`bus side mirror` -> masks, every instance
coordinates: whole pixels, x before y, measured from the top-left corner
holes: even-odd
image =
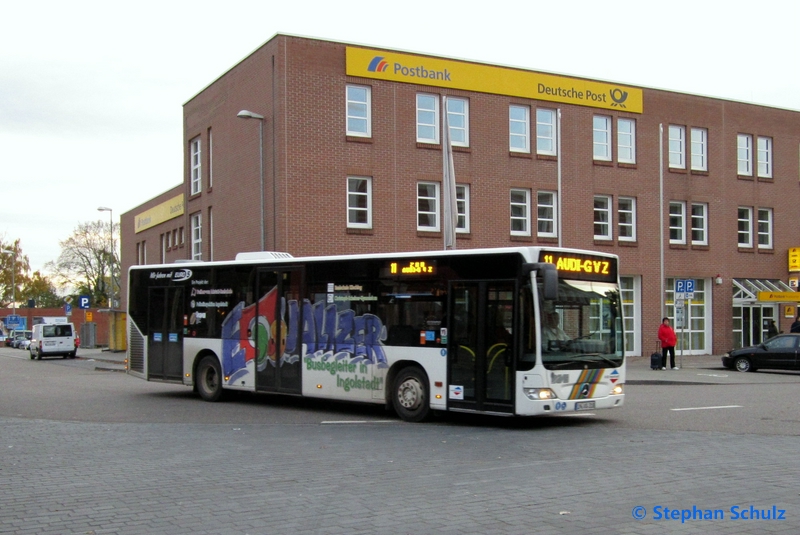
[[[558,300],[558,273],[555,265],[551,263],[546,263],[527,263],[522,266],[522,271],[521,276],[524,277],[537,270],[541,275],[543,283],[543,298],[546,300]]]

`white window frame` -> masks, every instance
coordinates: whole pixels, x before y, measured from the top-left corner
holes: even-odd
[[[636,120],[627,118],[618,118],[617,125],[617,161],[621,163],[636,164]]]
[[[772,155],[772,149],[773,143],[772,138],[759,136],[757,139],[757,167],[758,177],[765,178],[772,178],[773,174]]]
[[[347,181],[347,228],[364,229],[372,229],[372,178],[361,176],[348,176]],[[365,216],[366,221],[358,221],[364,217],[358,216]],[[362,184],[366,188],[359,188]]]
[[[210,127],[207,132],[208,144],[208,186],[210,190],[213,186],[213,143],[212,130]]]
[[[593,120],[593,159],[599,161],[612,161],[612,149],[611,145],[612,133],[612,122],[610,116],[598,115],[594,115]]]
[[[456,184],[456,194],[457,216],[456,232],[459,233],[465,234],[470,232],[470,204],[469,185],[463,184]]]
[[[435,95],[424,93],[418,93],[416,96],[416,140],[420,143],[426,143],[439,144],[439,98]],[[420,129],[431,130],[427,133],[433,133],[432,137],[426,137]],[[433,108],[427,107],[423,107],[422,104],[432,104]]]
[[[682,201],[669,201],[669,208],[668,218],[669,222],[669,244],[686,244],[686,203]]]
[[[704,203],[692,203],[690,216],[691,220],[691,241],[692,245],[708,245],[708,204]]]
[[[553,156],[557,156],[557,110],[546,108],[537,108],[536,113],[536,150],[537,154]]]
[[[509,152],[530,153],[530,107],[518,105],[509,105]]]
[[[691,147],[691,170],[704,172],[708,170],[708,131],[704,128],[693,127],[691,130],[691,139],[690,143]]]
[[[452,146],[469,147],[469,100],[467,99],[447,96],[446,100],[447,114],[448,114],[449,138]]]
[[[537,194],[537,236],[541,238],[556,238],[558,235],[557,222],[557,193],[550,191],[539,191]]]
[[[770,208],[759,208],[757,214],[757,229],[758,249],[773,249],[773,210]]]
[[[440,228],[440,183],[436,182],[417,182],[417,231],[423,231],[438,232]],[[434,225],[423,225],[420,221],[421,217],[432,218]],[[422,192],[420,187],[433,188],[433,196],[427,195],[421,193],[430,193],[430,191]],[[422,209],[421,203],[426,203],[425,210]]]
[[[191,228],[191,234],[192,260],[202,260],[202,212],[196,212],[190,216]]]
[[[636,197],[620,196],[618,199],[618,241],[636,241]]]
[[[593,203],[593,231],[595,240],[613,240],[613,229],[612,225],[613,221],[612,215],[613,211],[613,197],[606,195],[595,195]]]
[[[348,84],[346,87],[346,135],[350,136],[367,138],[371,137],[371,86]]]
[[[737,134],[737,174],[740,176],[752,176],[753,170],[753,145],[752,136],[748,134]]]
[[[528,189],[512,188],[510,191],[510,234],[513,236],[531,236],[531,191]],[[517,227],[523,227],[515,229],[515,222]]]
[[[190,141],[190,194],[194,195],[202,192],[202,150],[201,137],[199,136]]]
[[[681,169],[686,169],[686,130],[684,126],[676,125],[669,125],[668,134],[668,160],[670,168]]]
[[[739,248],[753,248],[753,208],[749,207],[739,206],[737,209],[737,243]]]

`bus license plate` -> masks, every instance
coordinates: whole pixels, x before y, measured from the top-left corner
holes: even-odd
[[[587,410],[591,410],[595,409],[595,401],[583,401],[581,402],[576,402],[575,405],[575,409],[576,411]]]

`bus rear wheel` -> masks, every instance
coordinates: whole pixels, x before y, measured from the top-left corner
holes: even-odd
[[[396,412],[401,419],[411,422],[422,422],[430,416],[429,391],[427,378],[422,370],[413,366],[402,369],[396,376],[392,392],[392,403]]]
[[[214,356],[209,355],[202,358],[197,367],[196,376],[196,381],[197,391],[203,400],[212,402],[217,401],[221,398],[223,390],[222,387],[222,376],[218,361]]]

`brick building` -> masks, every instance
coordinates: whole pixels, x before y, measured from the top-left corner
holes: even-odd
[[[799,300],[790,273],[789,253],[798,243],[795,222],[788,216],[800,203],[800,112],[719,99],[278,34],[184,104],[185,171],[182,183],[121,216],[123,270],[134,264],[169,262],[185,259],[225,260],[242,251],[271,250],[288,252],[296,256],[442,249],[441,212],[443,96],[450,126],[458,199],[458,248],[545,244],[607,251],[620,255],[630,356],[651,352],[662,314],[675,318],[675,280],[694,279],[696,291],[684,318],[684,354],[711,354],[762,340],[766,320],[774,319],[787,332]]]

